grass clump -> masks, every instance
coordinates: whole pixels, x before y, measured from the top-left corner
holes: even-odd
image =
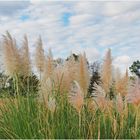
[[[34,72],[35,68],[32,69],[32,65],[29,52],[27,35],[24,39],[22,48],[17,47],[15,39],[8,33],[3,38],[3,44],[4,64],[5,68],[4,72],[5,76],[1,75],[2,87],[0,90],[1,99],[0,100],[0,138],[3,139],[72,139],[76,138],[79,139],[122,139],[124,138],[129,139],[140,138],[140,110],[140,81],[138,77],[130,80],[127,69],[125,75],[121,75],[118,70],[113,71],[113,62],[110,49],[108,50],[103,63],[101,66],[95,64],[92,66],[93,72],[90,72],[90,67],[85,54],[73,55],[64,61],[65,62],[54,60],[50,49],[46,56],[45,53],[41,38],[38,39],[34,65],[35,64],[37,72]]]

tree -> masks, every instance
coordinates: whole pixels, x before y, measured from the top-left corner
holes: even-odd
[[[28,76],[29,77],[25,76],[27,77],[20,75],[18,78],[19,83],[18,84],[20,96],[22,96],[26,97],[27,95],[30,96],[34,97],[38,96],[39,85],[39,81],[36,75],[32,73]],[[11,77],[7,77],[9,76],[5,77],[6,79],[5,83],[4,81],[3,90],[8,92],[1,92],[0,96],[13,96],[13,97],[17,95],[17,93],[14,87],[13,78]],[[29,91],[31,92],[28,92]]]
[[[133,62],[133,63],[129,68],[132,73],[135,73],[140,79],[140,61],[138,60],[136,61]]]
[[[93,93],[95,90],[94,85],[97,84],[97,85],[101,82],[101,78],[99,72],[99,67],[100,67],[98,62],[94,62],[90,67],[92,71],[92,75],[90,79],[90,82],[88,90],[88,96],[94,95],[93,94]]]
[[[73,53],[68,57],[67,57],[66,61],[67,61],[72,58],[74,58],[75,61],[78,61],[79,59],[79,55],[78,55],[74,53]]]

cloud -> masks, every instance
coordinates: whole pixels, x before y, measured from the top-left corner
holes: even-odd
[[[131,58],[127,55],[121,55],[123,56],[119,56],[114,59],[113,64],[115,67],[116,68],[120,68],[123,73],[127,70],[125,69],[128,69],[130,65],[131,61]]]
[[[129,2],[125,1],[121,2],[93,2],[89,1],[85,2],[81,1],[37,1],[32,0],[27,2],[22,1],[13,3],[9,2],[1,4],[0,1],[0,29],[2,35],[7,29],[18,40],[18,44],[21,45],[22,38],[25,33],[28,35],[29,39],[30,50],[32,54],[36,46],[36,41],[39,35],[41,34],[44,45],[46,51],[51,47],[55,57],[61,57],[65,58],[69,55],[71,51],[79,53],[85,51],[90,62],[98,59],[102,59],[107,48],[112,48],[112,54],[115,58],[114,61],[115,65],[123,68],[127,67],[136,59],[140,59],[139,49],[140,31],[140,2]],[[7,11],[4,8],[6,7]]]
[[[70,24],[75,25],[79,26],[77,25],[85,23],[87,22],[93,19],[91,18],[94,16],[87,14],[81,14],[79,15],[71,16],[70,20]]]
[[[124,56],[118,56],[115,60],[114,62],[120,64],[118,63],[123,64],[128,64],[130,61],[130,57],[126,55],[122,55]]]
[[[28,1],[0,1],[0,15],[5,16],[11,16],[15,14],[17,14],[17,12],[21,11],[23,9],[27,8],[29,6],[30,2]]]
[[[106,46],[110,46],[115,44],[118,43],[119,39],[114,37],[110,38],[112,37],[104,37],[100,39],[99,44],[101,46],[105,47]]]
[[[98,59],[100,55],[99,51],[95,48],[94,47],[90,48],[89,47],[85,48],[83,48],[79,46],[76,47],[72,49],[72,53],[80,54],[81,52],[81,54],[85,52],[88,60],[89,62],[93,62],[97,60]]]
[[[107,16],[114,16],[123,14],[129,11],[140,7],[139,6],[140,3],[135,1],[135,2],[130,1],[126,2],[127,1],[122,1],[120,2],[116,1],[114,2],[106,2],[104,8],[104,15]]]

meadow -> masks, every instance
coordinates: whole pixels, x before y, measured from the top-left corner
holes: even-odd
[[[18,46],[15,39],[7,32],[3,37],[1,42],[3,67],[4,69],[0,76],[0,139],[69,139],[136,139],[140,138],[140,82],[137,75],[130,76],[128,70],[122,74],[120,70],[113,67],[113,61],[111,53],[111,49],[108,49],[102,62],[94,62],[93,64],[89,64],[86,57],[87,54],[71,54],[66,60],[58,59],[53,59],[52,50],[48,48],[47,53],[44,51],[41,36],[36,42],[36,48],[32,60],[29,51],[28,39],[25,35],[21,46]]]

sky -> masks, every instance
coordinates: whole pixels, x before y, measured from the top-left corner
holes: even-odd
[[[97,60],[103,60],[105,53],[108,48],[111,48],[112,52],[113,60],[115,67],[119,67],[124,70],[131,65],[134,60],[140,59],[140,46],[139,48],[140,40],[140,1],[100,1],[90,1],[86,0],[76,1],[68,1],[52,0],[48,1],[42,0],[43,1],[31,0],[27,1],[0,1],[0,39],[7,30],[16,38],[19,45],[22,43],[24,34],[26,34],[29,39],[30,51],[33,55],[36,45],[36,42],[39,36],[41,35],[43,42],[45,51],[51,48],[55,58],[59,57],[66,58],[71,52],[76,53],[81,53],[85,51],[88,59],[91,63]]]

